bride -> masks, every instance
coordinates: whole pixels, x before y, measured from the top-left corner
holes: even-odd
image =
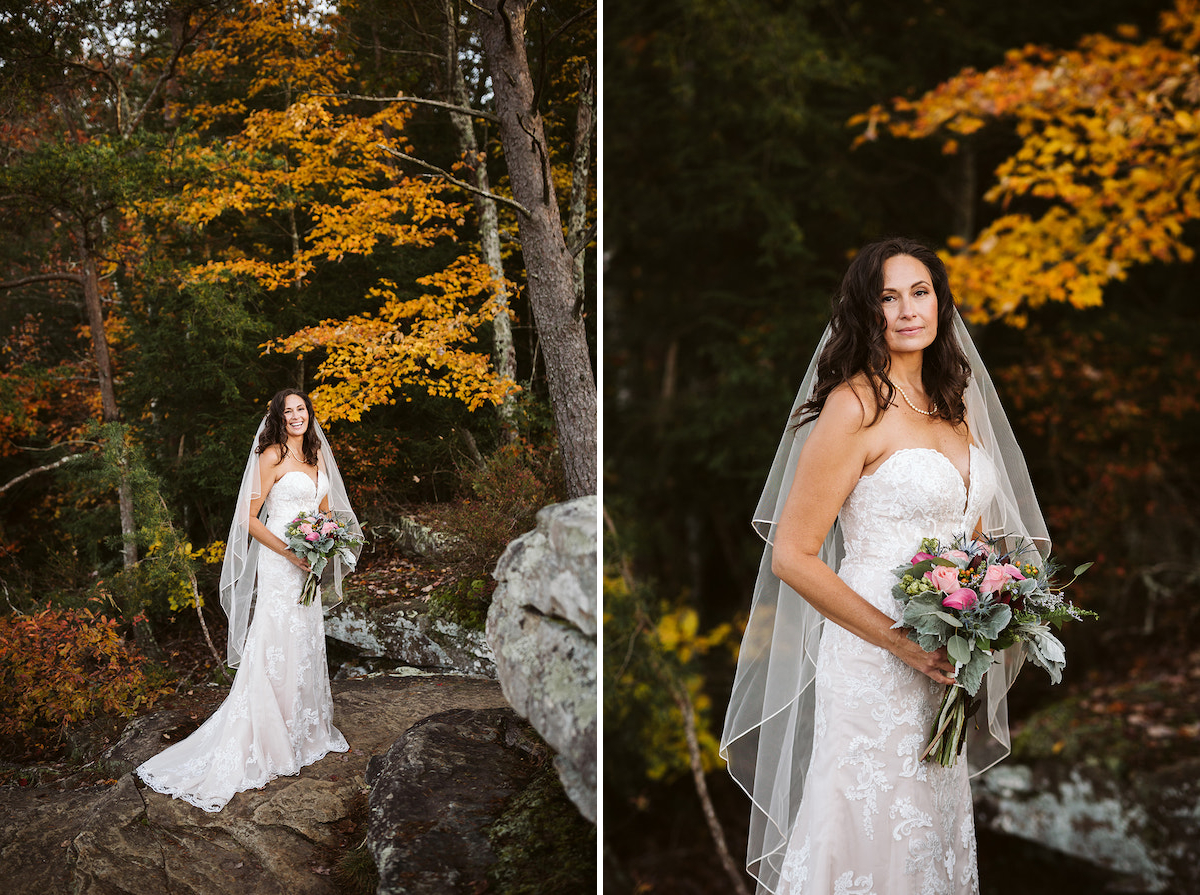
[[[865,247],[852,262],[835,299],[832,319],[803,382],[754,520],[766,543],[722,739],[722,751],[732,774],[752,798],[748,867],[763,891],[790,895],[978,893],[975,839],[967,760],[948,768],[920,760],[945,685],[953,682],[955,667],[944,649],[926,653],[899,628],[900,606],[891,595],[894,568],[910,559],[926,536],[947,540],[959,533],[1026,538],[1047,554],[1050,544],[1025,466],[992,385],[955,308],[944,266],[933,251],[908,239],[889,239]],[[986,677],[977,732],[967,746],[972,770],[982,770],[1008,753],[1006,695],[1023,657],[1012,648],[999,655]]]
[[[135,772],[154,790],[179,798],[210,812],[219,811],[238,792],[263,786],[278,775],[292,775],[331,752],[346,752],[350,746],[332,723],[333,706],[327,670],[321,600],[303,606],[298,600],[310,566],[286,547],[284,528],[301,511],[332,510],[349,515],[351,530],[360,532],[327,440],[314,418],[309,397],[296,389],[285,389],[274,396],[252,443],[227,544],[221,579],[221,602],[229,618],[228,665],[239,668],[230,692],[218,710],[193,734],[140,765]],[[329,562],[334,590],[339,597],[345,568],[339,556]]]

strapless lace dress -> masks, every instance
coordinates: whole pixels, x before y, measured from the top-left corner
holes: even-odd
[[[978,892],[974,822],[965,756],[950,768],[919,760],[944,689],[882,649],[871,645],[832,622],[823,627],[817,664],[813,754],[797,819],[791,832],[780,881],[779,895],[953,895]],[[861,478],[840,511],[846,553],[838,575],[861,596],[895,620],[901,609],[890,593],[895,579],[890,571],[912,557],[924,537],[948,538],[973,528],[996,487],[996,472],[987,454],[971,446],[969,485],[947,457],[931,449],[904,449],[888,457],[874,473]]]
[[[322,608],[318,599],[306,606],[297,603],[306,574],[282,556],[263,548],[258,563],[256,601],[241,662],[228,698],[200,728],[139,766],[135,772],[154,790],[177,797],[210,812],[220,811],[237,792],[261,787],[277,776],[288,776],[332,752],[346,752],[349,744],[332,723],[333,707],[327,668]],[[267,528],[282,538],[285,526],[302,510],[316,511],[329,488],[323,471],[314,478],[295,469],[281,476],[264,501]]]

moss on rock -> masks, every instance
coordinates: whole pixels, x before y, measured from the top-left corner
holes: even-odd
[[[510,799],[503,814],[489,829],[487,835],[498,861],[488,872],[489,881],[500,895],[550,895],[590,891],[595,885],[596,827],[584,818],[567,796],[553,767],[547,763],[522,792]]]

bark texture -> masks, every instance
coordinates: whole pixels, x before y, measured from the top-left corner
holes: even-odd
[[[493,352],[497,375],[516,382],[516,355],[509,315],[509,297],[504,284],[504,270],[502,260],[498,213],[495,200],[486,198],[491,192],[486,160],[480,151],[471,115],[452,111],[450,117],[456,132],[461,155],[470,167],[474,184],[479,193],[472,195],[479,221],[482,256],[498,283],[494,295],[497,305],[497,312],[493,320]],[[447,0],[444,6],[447,74],[451,102],[459,108],[470,108],[471,102],[461,65],[457,34],[456,12],[453,2]],[[507,431],[512,436],[512,422],[515,410],[515,394],[509,394],[499,409]]]
[[[534,90],[524,40],[528,0],[483,0],[478,13],[485,57],[491,74],[503,148],[514,196],[529,213],[518,213],[518,226],[528,278],[529,295],[538,332],[562,455],[567,493],[571,498],[597,493],[596,422],[597,397],[582,317],[575,314],[574,261],[566,243],[551,174],[551,163],[540,115],[534,104]]]

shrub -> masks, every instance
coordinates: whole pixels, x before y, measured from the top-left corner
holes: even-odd
[[[550,451],[538,450],[525,443],[517,442],[501,447],[491,455],[483,466],[468,471],[463,480],[471,492],[465,499],[449,506],[444,512],[443,524],[456,536],[454,559],[478,572],[489,573],[509,542],[516,537],[534,528],[537,511],[556,500],[557,457]]]
[[[122,638],[117,621],[85,609],[48,609],[33,615],[0,617],[0,741],[34,755],[53,751],[62,745],[70,728],[103,713],[132,716],[139,707],[152,704],[166,690],[147,673],[146,660]]]

